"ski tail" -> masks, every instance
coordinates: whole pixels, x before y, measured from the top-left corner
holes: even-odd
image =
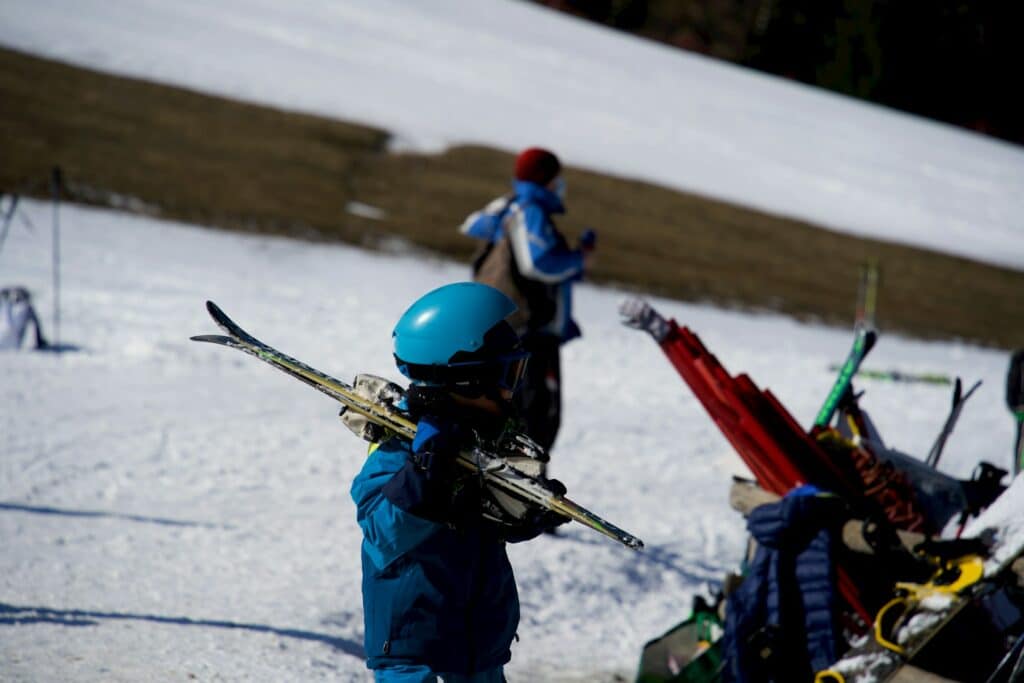
[[[855,316],[855,325],[859,328],[874,329],[880,274],[877,262],[873,260],[861,265],[857,297],[857,306]]]
[[[236,349],[265,362],[273,367],[342,403],[346,408],[366,417],[386,428],[410,439],[415,436],[415,424],[395,412],[385,410],[361,397],[347,384],[314,369],[253,339],[255,344],[233,337],[218,335],[198,335],[190,338],[194,341],[211,343]]]
[[[861,364],[873,347],[877,339],[875,320],[879,279],[879,269],[876,262],[870,261],[861,266],[858,287],[855,317],[855,337],[853,345],[843,364],[839,368],[838,375],[814,421],[815,428],[823,429],[828,427],[837,409],[852,385],[853,378],[859,370]]]
[[[877,334],[874,329],[862,327],[857,330],[854,343],[846,359],[842,365],[836,379],[815,419],[814,424],[816,428],[827,428],[844,396],[851,386],[852,381],[864,359],[873,347],[877,339]]]

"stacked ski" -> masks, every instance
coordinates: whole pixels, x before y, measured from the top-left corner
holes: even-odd
[[[360,394],[351,386],[281,352],[253,337],[234,322],[214,302],[207,302],[207,309],[212,318],[226,335],[200,335],[190,338],[195,341],[217,344],[236,349],[257,358],[281,371],[329,396],[357,414],[405,439],[413,440],[416,433],[416,425],[409,417],[393,407],[373,401]],[[642,549],[643,541],[603,519],[555,491],[543,480],[530,476],[512,465],[507,458],[499,456],[489,451],[485,444],[460,454],[460,465],[480,472],[490,486],[524,503],[553,511],[595,530],[632,549]]]
[[[780,496],[798,486],[810,483],[853,500],[862,499],[862,490],[854,475],[842,469],[798,423],[770,391],[761,389],[746,375],[731,376],[691,330],[669,320],[667,332],[659,341],[660,347],[748,467],[761,487]],[[871,620],[859,590],[844,569],[840,566],[837,579],[841,595],[852,611],[866,624]]]
[[[941,548],[934,544],[913,557],[897,539],[896,530],[935,532],[936,522],[950,517],[911,509],[905,512],[885,501],[888,493],[906,503],[913,501],[913,491],[898,494],[892,474],[913,474],[916,482],[929,479],[933,497],[951,487],[963,494],[962,482],[944,476],[925,463],[885,448],[858,405],[850,383],[875,338],[870,325],[858,325],[853,347],[810,432],[805,432],[770,392],[761,390],[745,375],[731,376],[692,331],[660,316],[646,304],[627,302],[622,311],[627,324],[649,332],[756,478],[758,486],[771,494],[784,495],[796,486],[809,483],[841,495],[855,513],[866,513],[862,531],[872,556],[893,566],[873,566],[861,560],[837,560],[837,587],[848,608],[861,622],[845,623],[858,636],[852,649],[831,670],[820,672],[816,681],[942,681],[927,673],[912,679],[911,667],[920,672],[937,671],[954,676],[952,680],[997,683],[1024,679],[1024,616],[1012,566],[1024,547],[1024,484],[1019,483],[1001,496],[967,532],[997,542],[989,549],[981,541]],[[964,393],[959,382],[949,417],[929,457],[935,464],[964,403],[977,386]],[[872,480],[863,460],[870,455],[888,474]],[[949,661],[948,652],[963,652],[964,643],[955,640],[966,641],[970,653],[963,663]],[[984,509],[1003,488],[993,485],[976,507]],[[855,444],[841,430],[830,427],[835,417],[860,440]],[[901,571],[925,583],[896,583],[897,594],[888,580],[906,578]],[[966,515],[976,510],[958,497],[955,507]],[[1019,677],[988,677],[1017,666]],[[1000,612],[997,602],[1007,606],[999,616],[1005,623],[995,624],[992,616]],[[869,526],[882,531],[867,538]],[[992,467],[996,480],[1003,473]]]
[[[1024,680],[1024,617],[1019,608],[1020,559],[1024,550],[1024,479],[1018,477],[1008,490],[966,528],[965,538],[984,539],[989,548],[987,559],[976,555],[959,558],[943,567],[926,585],[900,584],[898,595],[876,616],[872,633],[854,646],[829,669],[849,681],[951,680],[1002,683]],[[930,672],[943,678],[920,674],[920,679],[909,679],[910,672]]]
[[[848,551],[834,558],[838,591],[848,607],[842,615],[853,648],[829,670],[817,672],[816,681],[856,681],[866,683],[955,680],[991,683],[1024,682],[1024,593],[1019,586],[1024,567],[1014,567],[1024,545],[1024,483],[1001,495],[1003,470],[981,462],[975,479],[964,483],[934,469],[964,404],[978,385],[965,392],[957,379],[950,414],[925,463],[885,446],[867,414],[860,409],[852,381],[876,340],[872,317],[875,276],[868,269],[862,281],[854,343],[810,431],[806,433],[770,392],[761,390],[745,375],[731,376],[691,330],[661,316],[642,300],[626,301],[621,310],[626,325],[648,331],[754,475],[761,498],[784,494],[805,483],[838,494],[860,520],[843,540]],[[959,513],[961,524],[994,502],[970,530],[977,538],[942,542],[927,539]],[[1011,364],[1007,404],[1024,406],[1024,374],[1024,353],[1019,371]],[[916,538],[911,549],[904,543],[908,536]]]

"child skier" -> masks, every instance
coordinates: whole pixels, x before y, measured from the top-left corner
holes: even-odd
[[[567,519],[549,511],[501,524],[481,516],[481,498],[487,494],[477,473],[456,463],[457,453],[477,440],[495,438],[506,426],[512,397],[528,360],[519,339],[505,318],[515,310],[515,304],[498,290],[477,283],[457,283],[436,289],[417,300],[400,318],[393,332],[394,354],[400,372],[411,380],[404,406],[418,423],[414,442],[390,438],[377,444],[351,488],[364,538],[362,550],[366,662],[378,683],[453,683],[500,683],[519,620],[518,594],[504,543],[527,540]]]

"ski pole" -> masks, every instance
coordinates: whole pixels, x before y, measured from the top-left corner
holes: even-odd
[[[62,179],[60,167],[56,166],[52,168],[51,181],[51,189],[53,200],[53,271],[54,293],[54,339],[55,349],[60,349],[60,238],[59,211],[60,191],[62,183]]]
[[[975,383],[966,394],[962,393],[962,383],[958,376],[955,381],[951,410],[925,461],[931,468],[937,468],[939,459],[941,455],[947,439],[952,432],[959,417],[963,406],[970,397],[980,386],[982,382],[980,380]]]
[[[13,218],[16,210],[19,199],[19,195],[15,194],[10,194],[10,204],[4,216],[2,231],[0,231],[0,250],[2,250],[4,244]]]

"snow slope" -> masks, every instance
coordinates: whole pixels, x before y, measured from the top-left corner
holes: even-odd
[[[411,301],[434,286],[465,277],[464,266],[430,259],[218,232],[93,209],[63,207],[62,341],[82,347],[72,354],[6,353],[0,359],[0,681],[364,681],[358,531],[347,489],[364,456],[364,447],[337,422],[333,401],[240,353],[187,341],[192,334],[216,331],[202,304],[212,298],[258,337],[342,379],[363,370],[395,377],[388,344],[393,323]],[[632,676],[643,643],[686,616],[691,596],[737,563],[743,544],[743,522],[726,505],[728,475],[744,472],[741,463],[650,339],[617,323],[617,291],[582,285],[577,296],[584,337],[565,349],[566,413],[552,468],[576,500],[645,539],[648,548],[638,555],[580,526],[510,549],[523,603],[523,618],[508,681],[611,681],[613,675]],[[851,336],[839,330],[803,325],[778,316],[751,316],[659,300],[657,307],[692,327],[732,372],[746,371],[762,386],[769,386],[806,426],[832,383],[828,365],[843,358]],[[1001,402],[1006,355],[970,346],[917,342],[883,334],[869,366],[956,374],[984,381],[947,446],[942,469],[965,477],[980,458],[1008,466],[1013,426]],[[925,454],[948,409],[947,388],[862,382],[865,404],[892,445]],[[33,289],[46,331],[51,332],[49,205],[25,202],[34,231],[16,222],[0,257],[4,283],[23,283]]]
[[[365,122],[394,132],[402,145],[425,150],[468,141],[513,150],[533,143],[551,146],[571,164],[652,181],[807,220],[838,230],[927,247],[1019,269],[1024,268],[1024,150],[1004,143],[623,35],[525,3],[506,0],[300,0],[284,3],[267,0],[177,0],[7,0],[0,4],[0,44],[77,64],[287,108]]]

